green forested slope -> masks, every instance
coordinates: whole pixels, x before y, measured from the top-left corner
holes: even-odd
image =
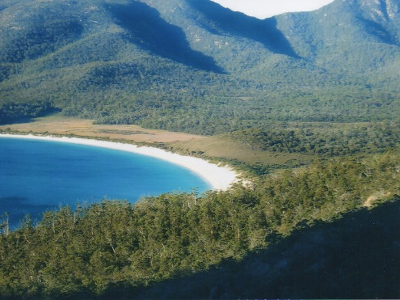
[[[333,299],[388,298],[398,295],[398,284],[400,277],[400,260],[398,255],[400,238],[400,204],[397,197],[394,202],[386,203],[372,210],[363,209],[346,215],[342,218],[328,223],[318,223],[311,227],[305,227],[295,232],[288,238],[282,239],[264,251],[251,253],[242,261],[227,260],[218,266],[191,276],[179,278],[134,291],[138,298],[205,299],[260,298],[268,297],[273,298]]]
[[[225,9],[210,1],[186,0],[160,1],[102,1],[98,0],[37,2],[32,0],[4,1],[0,22],[0,123],[34,115],[23,110],[11,114],[7,108],[12,104],[41,106],[41,111],[61,109],[65,115],[92,118],[104,123],[136,123],[142,126],[197,133],[212,134],[258,126],[272,120],[325,121],[369,121],[391,119],[398,115],[399,74],[397,70],[400,62],[398,0],[381,0],[379,6],[373,1],[337,1],[315,12],[287,14],[264,20],[259,20]]]
[[[234,140],[258,150],[280,153],[293,153],[316,154],[333,157],[334,156],[345,156],[353,154],[374,153],[381,153],[389,149],[399,145],[400,137],[400,129],[398,120],[389,122],[361,123],[346,124],[318,123],[273,123],[260,127],[237,131],[231,133],[230,137]]]

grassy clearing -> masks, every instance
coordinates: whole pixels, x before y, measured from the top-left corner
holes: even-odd
[[[185,141],[187,140],[203,138],[202,136],[184,133],[170,132],[162,130],[157,130],[145,129],[136,125],[97,125],[93,124],[93,120],[70,118],[64,117],[57,114],[50,116],[33,119],[31,122],[18,123],[0,126],[0,130],[5,130],[9,129],[13,131],[20,132],[45,133],[64,135],[73,135],[78,136],[107,138],[113,140],[124,140],[139,143],[168,143],[176,141]]]
[[[227,160],[233,160],[241,163],[250,164],[275,165],[281,165],[293,160],[297,160],[306,161],[310,160],[310,156],[286,153],[275,153],[251,149],[250,147],[234,141],[228,135],[206,136],[160,130],[146,129],[136,125],[94,125],[92,120],[84,119],[68,118],[57,114],[55,115],[38,118],[26,122],[11,124],[0,126],[0,130],[9,130],[22,133],[43,133],[63,135],[73,135],[75,136],[104,138],[114,140],[157,145],[163,144],[167,148],[181,153],[185,153],[189,155],[201,155],[206,157]]]

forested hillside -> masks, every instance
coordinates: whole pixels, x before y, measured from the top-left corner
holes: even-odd
[[[363,209],[349,214],[340,219],[327,223],[318,223],[310,227],[305,227],[293,233],[289,238],[281,240],[264,251],[251,253],[242,261],[227,260],[218,266],[191,276],[168,281],[134,291],[138,298],[172,298],[177,299],[200,298],[222,298],[226,299],[237,298],[262,298],[266,295],[275,298],[327,299],[392,298],[393,295],[398,295],[398,284],[400,276],[400,261],[397,254],[399,250],[400,225],[399,221],[400,205],[398,200],[384,204],[372,210]]]
[[[263,20],[259,20],[224,8],[210,1],[198,0],[181,0],[105,1],[101,0],[59,1],[7,0],[3,2],[0,16],[0,122],[5,123],[24,117],[30,117],[60,109],[64,115],[95,119],[101,123],[133,123],[148,127],[207,134],[213,134],[259,126],[269,121],[325,121],[352,122],[395,119],[400,111],[398,99],[399,89],[399,0],[337,1],[315,12],[286,14]]]
[[[232,139],[252,148],[277,153],[291,153],[316,154],[330,157],[339,156],[345,156],[353,154],[374,153],[381,153],[389,149],[399,145],[400,137],[400,125],[398,119],[397,121],[385,122],[343,124],[321,123],[272,123],[264,126],[233,132],[229,135]]]

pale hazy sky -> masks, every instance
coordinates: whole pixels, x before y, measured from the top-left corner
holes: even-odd
[[[290,12],[307,11],[315,10],[334,1],[332,0],[211,0],[214,2],[218,3],[223,6],[235,11],[240,11],[248,15],[263,19],[279,14],[286,12]]]

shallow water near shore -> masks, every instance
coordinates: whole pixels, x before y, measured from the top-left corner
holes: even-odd
[[[125,199],[131,202],[137,201],[140,197],[157,195],[168,192],[189,192],[195,189],[199,192],[204,192],[212,187],[200,177],[189,170],[166,161],[142,155],[98,147],[49,141],[11,138],[0,138],[0,215],[8,212],[10,216],[10,223],[16,226],[25,214],[30,214],[33,219],[38,219],[43,211],[47,209],[56,209],[61,206],[69,205],[74,208],[77,203],[87,203],[96,202],[102,199]]]

